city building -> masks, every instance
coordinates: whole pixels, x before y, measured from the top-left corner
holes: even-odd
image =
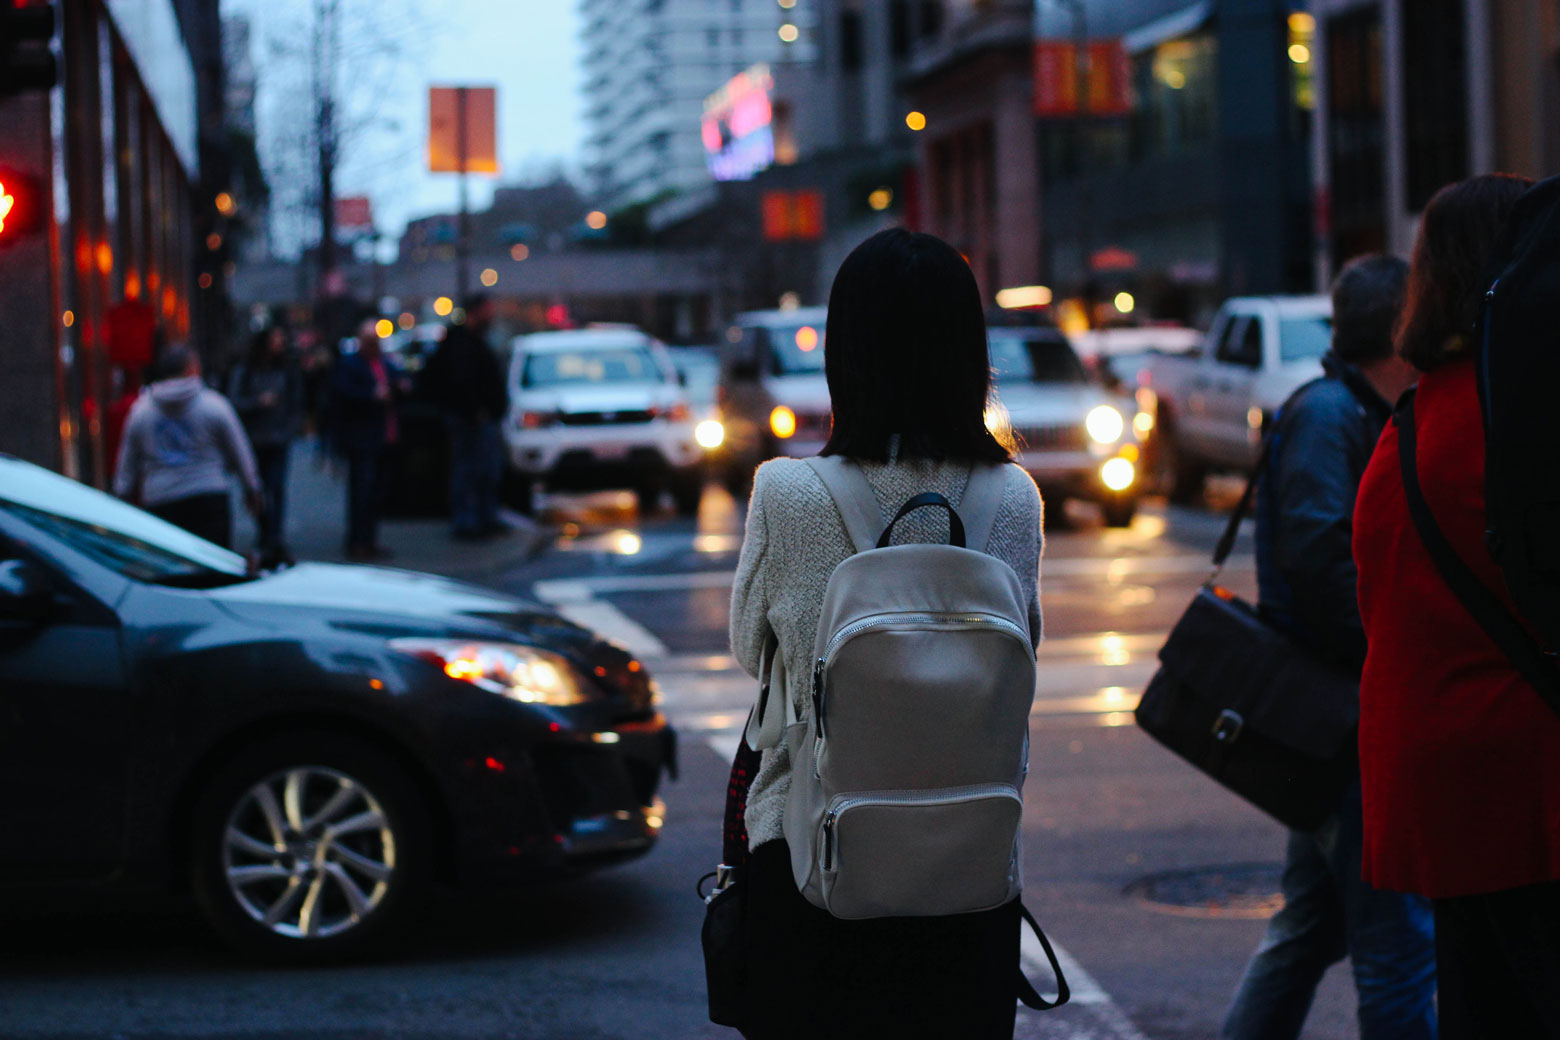
[[[235,206],[235,237],[239,238],[234,251],[241,261],[259,261],[271,253],[269,188],[259,160],[256,103],[259,78],[254,58],[252,24],[246,15],[231,15],[221,21],[222,55],[225,69],[224,94],[225,123],[231,154],[231,193]]]
[[[814,0],[579,0],[582,28],[585,112],[590,128],[586,143],[586,166],[594,195],[608,211],[700,188],[711,181],[700,131],[705,100],[729,79],[758,63],[774,67],[811,62],[816,52]]]
[[[0,449],[99,485],[110,477],[116,405],[134,392],[155,342],[185,338],[204,346],[226,306],[202,301],[203,294],[219,293],[224,264],[214,187],[202,180],[203,167],[221,147],[220,124],[208,121],[221,102],[201,95],[221,88],[220,35],[213,31],[216,5],[193,0],[58,0],[54,43],[59,63],[58,86],[0,98],[0,164],[19,182],[37,186],[37,230],[26,230],[13,211],[10,228],[20,228],[0,250],[0,326],[6,330],[6,377],[0,380]]]
[[[1317,270],[1323,283],[1350,257],[1369,251],[1410,252],[1423,206],[1440,186],[1479,172],[1502,171],[1540,177],[1560,172],[1560,7],[1540,0],[1313,0],[1315,62],[1326,74],[1317,76],[1317,118],[1314,128],[1313,173],[1317,187]]]

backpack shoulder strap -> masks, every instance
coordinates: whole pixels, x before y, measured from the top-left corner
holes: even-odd
[[[1505,604],[1483,583],[1452,546],[1429,508],[1418,476],[1414,394],[1411,390],[1399,404],[1395,414],[1401,473],[1409,511],[1422,541],[1441,576],[1467,611],[1532,686],[1551,709],[1560,715],[1560,673],[1553,658],[1544,651]]]
[[[988,543],[1006,491],[1008,472],[1006,465],[972,464],[968,482],[959,503],[958,512],[965,528],[967,548],[988,552]]]
[[[884,526],[876,495],[862,470],[848,459],[840,456],[807,458],[806,462],[814,470],[834,500],[857,552],[873,549]]]

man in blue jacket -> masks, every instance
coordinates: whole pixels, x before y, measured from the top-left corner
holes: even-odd
[[[1358,258],[1343,269],[1333,286],[1333,348],[1323,360],[1325,376],[1297,390],[1278,412],[1267,470],[1258,491],[1256,543],[1260,609],[1267,618],[1321,658],[1357,676],[1364,666],[1366,643],[1357,602],[1357,572],[1352,555],[1353,514],[1359,485],[1395,400],[1415,382],[1416,372],[1393,353],[1392,333],[1404,296],[1408,266],[1399,258],[1379,255]],[[1429,903],[1417,897],[1376,890],[1361,880],[1362,811],[1357,781],[1334,814],[1317,832],[1290,832],[1282,885],[1285,905],[1273,919],[1247,971],[1223,1027],[1224,1040],[1293,1040],[1298,1037],[1322,976],[1333,963],[1350,956],[1357,988],[1361,1040],[1434,1040],[1436,1033],[1433,919]]]

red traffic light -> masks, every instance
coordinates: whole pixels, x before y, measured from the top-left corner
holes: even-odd
[[[0,248],[13,243],[44,227],[44,200],[38,177],[0,166]]]

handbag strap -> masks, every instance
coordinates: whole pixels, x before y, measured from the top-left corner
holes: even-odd
[[[1258,485],[1270,462],[1277,431],[1277,422],[1264,438],[1257,464],[1247,482],[1241,498],[1231,515],[1216,545],[1212,560],[1214,570],[1204,584],[1210,586],[1215,582],[1232,552],[1238,536],[1240,525],[1252,508]]]
[[[1544,650],[1513,613],[1472,570],[1452,546],[1434,516],[1424,496],[1417,465],[1417,436],[1414,409],[1415,394],[1411,389],[1402,399],[1395,414],[1402,480],[1409,511],[1423,543],[1440,574],[1461,604],[1555,713],[1560,716],[1560,674],[1553,656]]]
[[[1070,990],[1055,952],[1047,937],[1029,910],[1020,901],[1019,910],[1023,919],[1035,934],[1049,962],[1057,983],[1057,995],[1055,1000],[1047,1000],[1041,996],[1025,974],[1021,963],[1016,969],[1018,980],[1018,997],[1027,1007],[1037,1010],[1052,1010],[1069,1002]]]

